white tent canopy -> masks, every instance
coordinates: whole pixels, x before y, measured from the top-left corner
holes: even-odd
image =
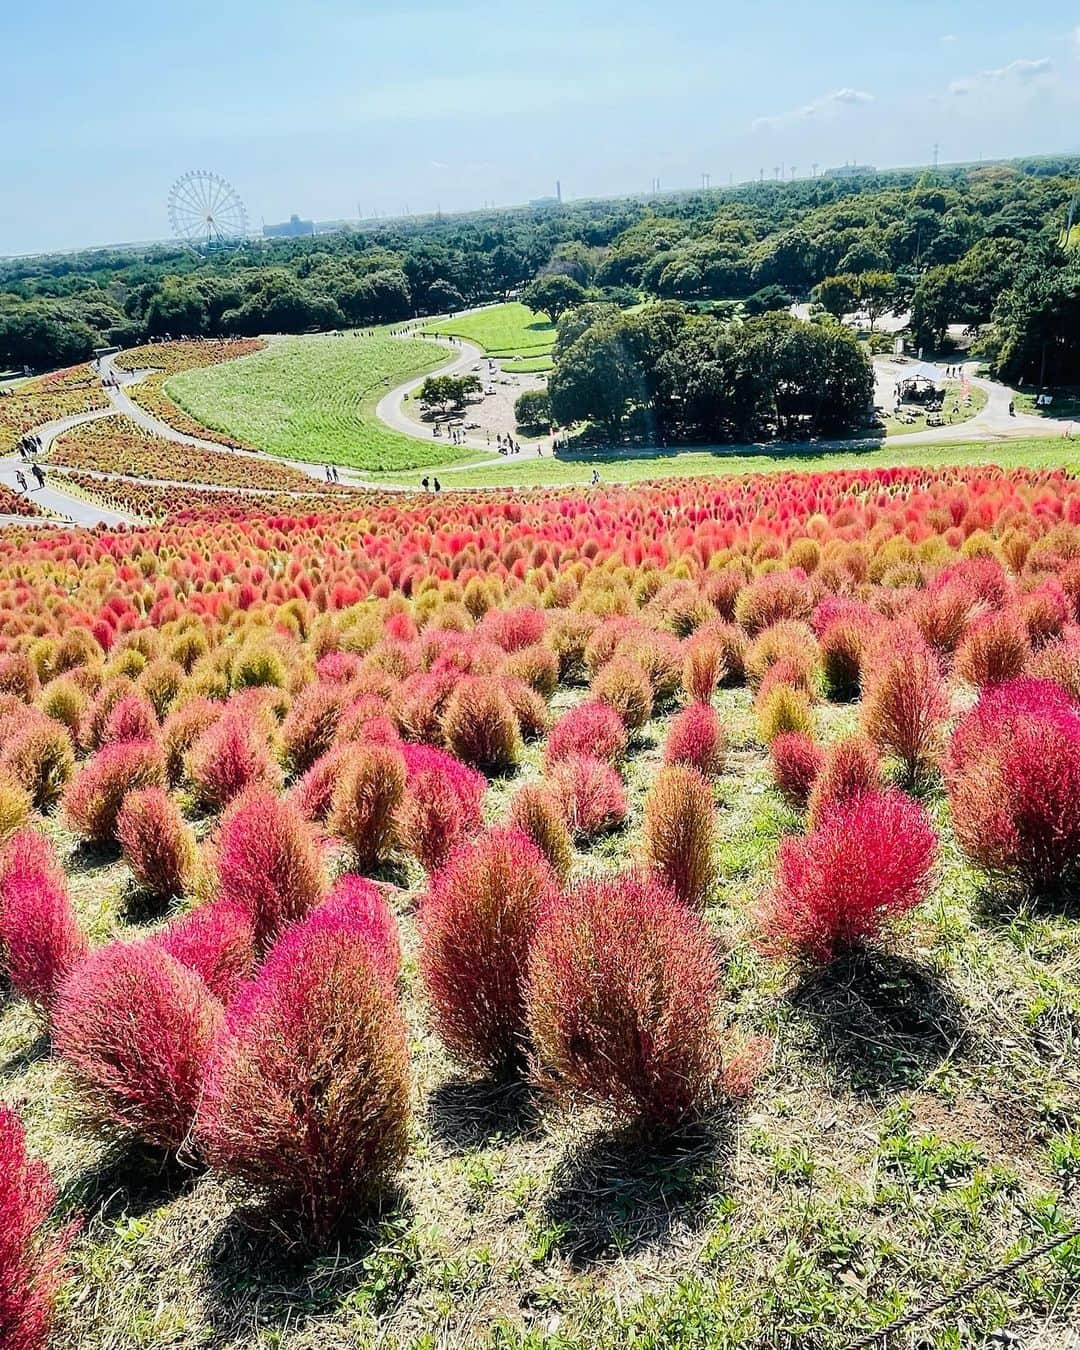
[[[925,362],[922,362],[906,375],[906,379],[917,380],[923,380],[935,384],[939,382],[940,376],[935,366]]]

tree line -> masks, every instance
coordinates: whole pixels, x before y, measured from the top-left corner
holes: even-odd
[[[931,350],[941,347],[949,324],[992,325],[982,348],[997,373],[1012,380],[1080,383],[1076,331],[1078,230],[1067,240],[1062,232],[1069,203],[1080,189],[1080,158],[1059,157],[990,165],[758,183],[655,199],[633,198],[385,223],[302,239],[252,242],[224,255],[166,246],[0,261],[0,362],[42,369],[83,359],[98,345],[136,343],[152,336],[307,331],[395,322],[490,301],[544,282],[553,314],[597,297],[625,307],[648,296],[726,317],[732,306],[752,318],[806,299],[837,316],[859,307],[874,321],[890,309],[910,313],[913,344]]]

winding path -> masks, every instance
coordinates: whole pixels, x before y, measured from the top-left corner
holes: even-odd
[[[994,443],[1018,438],[1063,436],[1077,431],[1076,423],[1008,410],[1015,393],[1005,385],[971,375],[971,383],[987,394],[986,405],[964,423],[896,435],[855,440],[686,447],[688,452],[707,453],[711,450],[727,455],[808,450],[823,451],[971,442]],[[181,432],[144,409],[126,391],[156,372],[152,369],[129,371],[118,369],[112,356],[102,363],[102,374],[116,382],[105,386],[109,407],[58,419],[35,429],[45,454],[59,436],[81,425],[119,414],[161,439],[227,456],[252,458],[297,469],[318,484],[324,482],[324,467],[304,461],[287,460],[264,452],[237,449]],[[0,516],[0,525],[40,525],[115,526],[140,523],[134,516],[61,490],[48,477],[44,487],[31,489],[26,496],[47,514],[39,517]],[[450,348],[453,356],[443,365],[406,381],[385,393],[376,406],[376,414],[386,426],[410,438],[430,442],[429,431],[407,415],[402,404],[432,374],[466,374],[488,355],[473,342],[454,343],[424,335]],[[250,489],[152,479],[118,473],[87,473],[94,477],[166,487],[171,485],[258,495],[302,495],[303,489]],[[485,441],[466,433],[464,444],[484,453],[478,459],[436,467],[441,476],[488,467],[498,462]],[[344,484],[381,491],[416,491],[413,485],[372,478],[361,471],[342,469]],[[0,456],[0,475],[13,482],[15,470],[25,466],[17,455]],[[618,449],[615,459],[635,459],[655,456],[655,446]],[[542,444],[524,447],[513,463],[542,457]],[[893,378],[883,372],[888,362],[878,362],[879,392]],[[939,376],[944,380],[944,367],[938,366]]]

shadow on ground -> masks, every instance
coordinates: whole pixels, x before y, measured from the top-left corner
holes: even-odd
[[[1080,884],[1073,882],[1054,889],[1035,891],[1014,879],[1005,877],[998,879],[985,879],[974,896],[973,913],[978,922],[998,928],[1002,922],[1022,921],[1034,918],[1061,918],[1074,919],[1080,916]]]
[[[644,1142],[635,1130],[604,1132],[590,1136],[569,1151],[556,1169],[545,1205],[545,1220],[556,1233],[555,1247],[576,1269],[669,1242],[677,1231],[694,1233],[707,1225],[714,1200],[727,1186],[728,1124],[720,1118],[688,1128],[662,1142]]]
[[[109,1221],[121,1215],[137,1218],[192,1190],[203,1174],[202,1169],[180,1161],[175,1155],[163,1153],[138,1143],[118,1144],[110,1148],[88,1169],[76,1175],[64,1188],[59,1198],[62,1210],[75,1210]]]
[[[520,1079],[503,1082],[473,1079],[463,1076],[449,1079],[439,1084],[430,1095],[427,1108],[428,1127],[433,1137],[454,1152],[464,1152],[486,1146],[496,1139],[509,1140],[526,1137],[539,1130],[539,1110],[534,1090]]]
[[[378,1211],[368,1214],[315,1254],[298,1241],[296,1233],[281,1221],[280,1210],[269,1204],[234,1208],[216,1236],[203,1266],[203,1296],[207,1318],[222,1341],[250,1337],[254,1328],[300,1327],[345,1303],[376,1318],[389,1314],[407,1292],[418,1267],[411,1239],[412,1212],[401,1191],[388,1194]]]
[[[865,948],[801,979],[788,997],[793,1008],[804,1016],[816,1041],[815,1050],[831,1069],[843,1075],[855,1090],[875,1094],[902,1090],[915,1084],[948,1055],[969,1050],[972,1036],[962,1007],[947,983],[925,965],[900,955]]]
[[[50,1053],[51,1043],[48,1034],[43,1031],[31,1041],[23,1046],[0,1064],[0,1079],[9,1080],[17,1078],[37,1062],[48,1057]],[[0,993],[0,1009],[2,1009],[5,999]]]

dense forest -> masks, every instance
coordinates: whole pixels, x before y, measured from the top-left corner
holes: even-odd
[[[744,318],[809,299],[829,312],[910,312],[912,341],[930,351],[941,346],[949,323],[983,328],[981,350],[1003,378],[1050,384],[1080,383],[1080,227],[1066,235],[1069,208],[1080,187],[1080,159],[1058,157],[991,165],[772,182],[651,199],[598,201],[380,224],[312,238],[253,242],[226,253],[203,255],[175,245],[0,261],[0,363],[42,369],[83,359],[98,345],[137,343],[151,336],[305,331],[392,322],[500,298],[541,275],[565,276],[582,288],[582,297],[625,305],[643,295]]]

